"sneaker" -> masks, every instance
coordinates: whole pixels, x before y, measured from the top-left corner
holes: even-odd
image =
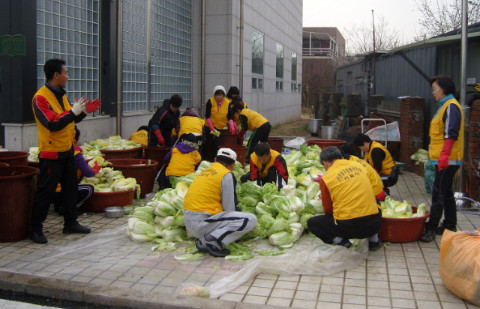
[[[230,250],[229,250],[225,248],[220,248],[208,243],[204,243],[199,239],[197,239],[196,244],[196,246],[199,251],[207,253],[215,257],[224,257],[230,254]]]
[[[437,227],[435,231],[437,235],[443,235],[444,230],[447,229],[451,231],[456,232],[457,230],[455,225],[445,225],[442,223],[441,225]]]
[[[435,238],[436,237],[435,230],[425,230],[425,231],[422,236],[421,235],[420,241],[425,242],[432,242]]]
[[[43,231],[39,230],[41,231],[31,231],[29,235],[29,238],[34,242],[38,244],[46,244],[48,241],[46,237],[43,232]]]
[[[87,234],[91,232],[91,229],[83,226],[76,222],[76,223],[68,225],[65,225],[63,229],[63,234],[70,234],[74,233],[81,234]]]
[[[369,251],[376,251],[382,248],[383,247],[383,243],[380,239],[378,242],[369,241],[368,247],[369,245]]]
[[[341,239],[343,240],[338,243],[334,243],[337,244],[335,245],[342,246],[348,249],[349,248],[353,245],[352,244],[349,240],[350,239]]]

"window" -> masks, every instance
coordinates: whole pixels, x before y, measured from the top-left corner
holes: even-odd
[[[263,69],[264,55],[264,36],[261,32],[253,31],[252,36],[252,75],[254,75],[252,78],[252,89],[263,89],[263,73],[264,67]]]
[[[291,75],[291,79],[292,81],[296,81],[297,79],[297,56],[296,52],[292,52],[292,56],[291,60],[292,64],[292,68],[291,71],[292,71]]]
[[[66,65],[70,78],[67,85],[68,96],[71,103],[76,98],[84,96],[90,99],[99,97],[99,0],[77,1],[64,1],[36,0],[37,34],[37,83],[38,87],[44,86],[45,80],[43,66],[47,59],[60,58],[66,61]]]
[[[277,77],[276,84],[276,90],[279,91],[283,91],[283,80],[284,74],[283,76],[284,62],[284,46],[278,43],[276,45],[276,79]]]

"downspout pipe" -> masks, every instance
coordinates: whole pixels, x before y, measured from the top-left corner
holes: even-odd
[[[116,93],[117,99],[117,106],[116,129],[116,134],[121,136],[122,130],[122,116],[123,112],[122,105],[122,76],[123,48],[123,0],[118,0],[117,3],[117,95]]]
[[[200,110],[201,116],[205,115],[205,59],[205,43],[206,37],[205,39],[206,27],[206,0],[202,0],[201,17],[201,56],[200,63],[201,61],[200,83],[200,91],[201,103]]]
[[[468,32],[468,0],[462,0],[462,4],[461,41],[461,65],[460,88],[460,102],[464,115],[464,156],[463,161],[464,163],[459,170],[458,178],[457,191],[465,192],[466,188],[466,183],[465,179],[467,176],[466,170],[465,170],[468,165],[469,160],[468,155],[468,149],[469,112],[468,107],[466,103],[466,72],[467,64]]]
[[[244,0],[240,0],[240,22],[239,26],[240,30],[239,43],[239,84],[240,94],[243,98],[243,57],[244,37]]]

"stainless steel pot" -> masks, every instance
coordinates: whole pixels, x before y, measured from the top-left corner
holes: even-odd
[[[308,131],[313,134],[318,134],[318,129],[319,131],[320,127],[323,123],[323,119],[309,119],[308,124]]]

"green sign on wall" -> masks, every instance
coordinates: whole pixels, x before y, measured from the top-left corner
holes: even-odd
[[[0,56],[16,56],[18,55],[25,56],[26,53],[25,48],[25,38],[22,34],[18,34],[16,35],[4,35],[0,36]]]

